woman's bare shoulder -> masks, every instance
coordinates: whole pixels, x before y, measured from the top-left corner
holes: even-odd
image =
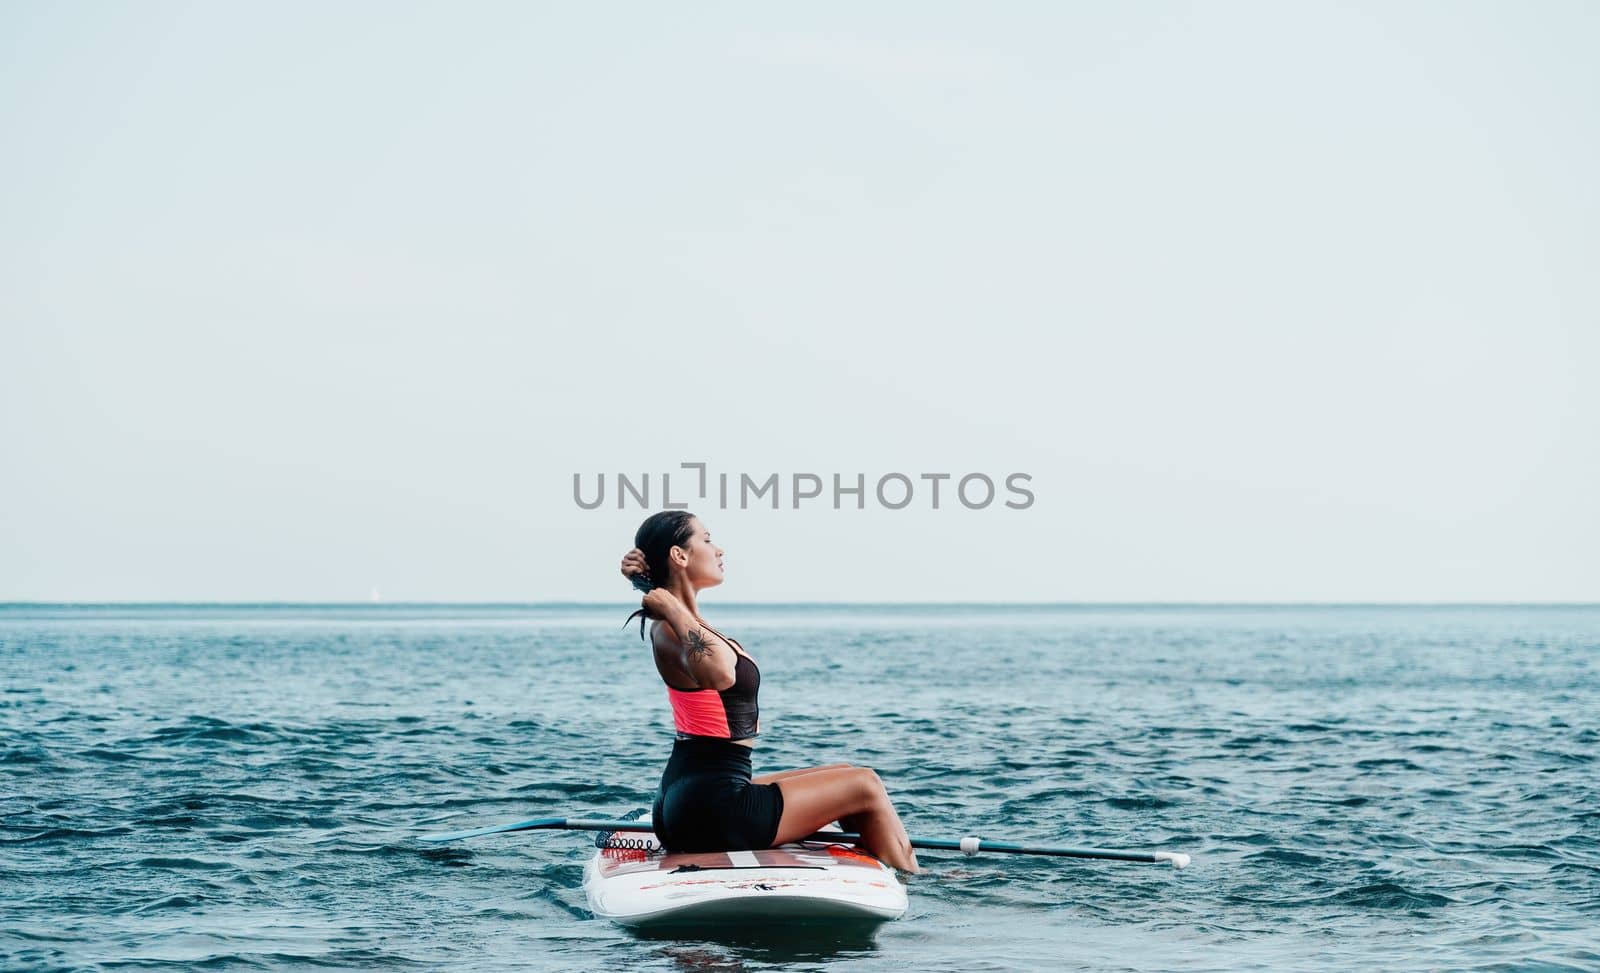
[[[728,648],[741,654],[745,654],[743,646],[734,638],[723,633],[704,619],[701,619],[704,628],[715,638],[726,644]]]
[[[676,654],[682,653],[685,647],[673,626],[657,619],[651,623],[651,642],[653,649]]]

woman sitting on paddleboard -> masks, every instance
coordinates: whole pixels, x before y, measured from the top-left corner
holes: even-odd
[[[795,841],[837,820],[847,830],[861,834],[863,848],[894,868],[913,873],[919,869],[905,830],[876,772],[841,763],[752,777],[751,749],[759,728],[757,697],[760,675],[755,663],[739,643],[719,634],[698,614],[697,593],[723,582],[722,550],[714,545],[705,526],[688,511],[667,510],[649,516],[636,533],[635,548],[622,558],[622,573],[640,587],[649,587],[638,615],[654,619],[650,634],[656,668],[667,686],[677,733],[651,815],[655,832],[665,848],[683,852],[763,849]]]

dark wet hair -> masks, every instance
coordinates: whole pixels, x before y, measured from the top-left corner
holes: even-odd
[[[664,510],[653,514],[642,523],[635,535],[634,546],[643,552],[647,567],[647,578],[655,588],[667,585],[671,576],[670,548],[687,546],[693,535],[691,523],[695,516],[687,510]],[[642,608],[630,615],[625,625],[635,617],[639,617],[641,638],[645,638],[645,619],[652,616]]]

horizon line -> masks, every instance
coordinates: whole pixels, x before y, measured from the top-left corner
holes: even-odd
[[[882,600],[716,601],[720,607],[805,607],[828,606],[863,607],[1352,607],[1600,607],[1600,601],[1554,600],[1434,600],[1428,601],[1378,600],[1129,600],[1043,601],[975,600]],[[0,600],[0,609],[54,607],[284,607],[321,608],[450,607],[473,608],[590,608],[615,609],[634,603],[630,601],[571,601],[353,600],[331,601],[297,600]]]

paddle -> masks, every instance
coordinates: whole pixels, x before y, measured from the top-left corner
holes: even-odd
[[[971,856],[979,851],[1147,863],[1169,863],[1179,870],[1185,868],[1191,861],[1190,855],[1173,852],[1146,852],[1084,848],[1033,846],[968,837],[957,840],[912,837],[909,842],[918,849],[961,851]],[[548,817],[451,833],[424,835],[418,839],[433,844],[492,834],[532,830],[567,830],[653,832],[650,821],[553,818]],[[800,840],[860,844],[859,834],[836,831],[818,831]]]

